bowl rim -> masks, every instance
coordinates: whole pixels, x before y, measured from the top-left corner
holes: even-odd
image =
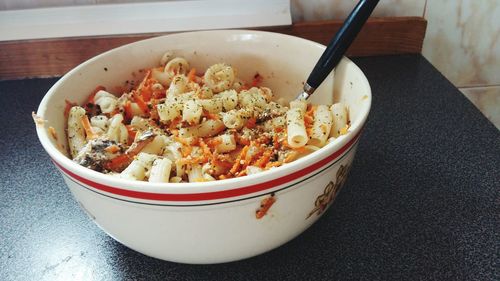
[[[166,201],[184,201],[217,200],[216,194],[224,194],[230,197],[241,196],[236,190],[251,186],[262,185],[270,182],[279,184],[266,188],[254,188],[253,191],[244,194],[255,193],[255,189],[270,190],[280,185],[276,180],[296,173],[335,155],[328,163],[341,157],[335,153],[344,152],[356,144],[370,111],[372,95],[370,86],[366,77],[359,67],[345,56],[343,59],[352,64],[356,71],[361,73],[361,81],[365,86],[367,99],[359,112],[360,116],[352,123],[348,134],[339,137],[333,142],[329,143],[320,149],[301,158],[281,166],[255,174],[242,177],[206,182],[178,183],[153,183],[142,181],[134,181],[120,178],[101,173],[79,165],[59,151],[50,140],[45,126],[36,126],[37,135],[42,145],[58,169],[67,176],[84,184],[111,194],[139,199]],[[51,96],[60,85],[64,83],[85,66],[103,58],[113,52],[119,51],[134,45],[148,44],[166,37],[191,37],[202,33],[214,36],[254,35],[262,37],[272,37],[298,41],[302,44],[307,44],[312,47],[326,49],[324,45],[303,38],[272,32],[234,29],[232,30],[216,30],[184,32],[164,35],[142,40],[121,46],[95,56],[78,65],[60,78],[47,92],[43,98],[37,110],[37,114],[42,118],[45,112],[50,109],[48,102]],[[214,198],[210,199],[201,195],[213,194]],[[298,175],[294,180],[302,176]]]

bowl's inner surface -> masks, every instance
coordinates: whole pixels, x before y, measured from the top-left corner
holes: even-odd
[[[298,94],[314,65],[324,50],[323,46],[300,38],[265,32],[241,31],[210,31],[208,32],[184,33],[154,38],[124,46],[96,57],[75,68],[63,77],[49,92],[42,102],[37,113],[47,121],[47,126],[52,126],[56,131],[60,141],[66,148],[63,113],[66,100],[82,104],[97,85],[105,86],[110,92],[118,95],[122,93],[115,90],[117,86],[127,86],[126,81],[141,80],[143,73],[138,70],[159,65],[160,58],[167,51],[173,52],[174,56],[184,56],[194,68],[201,72],[214,63],[225,62],[236,68],[238,77],[249,82],[257,72],[264,77],[263,85],[272,89],[276,98],[282,97],[286,100],[291,100]],[[371,99],[370,88],[362,72],[349,59],[343,59],[335,71],[335,75],[330,75],[310,99],[314,104],[329,104],[339,101],[347,104],[353,129],[361,125],[369,110]],[[40,133],[41,138],[47,138],[56,143],[45,131]]]

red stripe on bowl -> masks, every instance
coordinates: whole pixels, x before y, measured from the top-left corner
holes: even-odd
[[[319,169],[338,157],[355,143],[361,132],[361,130],[357,135],[341,148],[332,154],[308,167],[287,175],[270,181],[243,187],[227,190],[211,192],[174,194],[170,193],[155,193],[140,191],[127,190],[98,183],[82,177],[68,170],[52,158],[53,162],[68,176],[95,189],[116,195],[139,199],[159,201],[202,201],[222,199],[241,196],[266,190],[274,187],[279,186],[299,178]]]

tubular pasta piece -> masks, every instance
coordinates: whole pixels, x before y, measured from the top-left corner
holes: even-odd
[[[254,87],[252,87],[252,88],[248,90],[244,90],[239,93],[239,103],[242,107],[253,108],[258,108],[263,109],[267,107],[268,102],[266,98],[263,93],[263,91],[258,88]]]
[[[218,94],[216,97],[222,101],[223,111],[228,111],[233,109],[237,106],[238,102],[238,95],[236,91],[231,89],[232,90],[227,90]]]
[[[192,125],[196,124],[200,124],[199,123],[202,112],[202,106],[195,100],[188,100],[183,106],[182,116],[182,120]]]
[[[223,118],[223,122],[226,127],[234,129],[241,129],[246,123],[249,119],[253,117],[253,110],[244,108],[237,110],[232,110],[228,112],[222,114]]]
[[[159,155],[162,151],[166,143],[166,136],[162,135],[156,135],[153,140],[144,147],[141,151],[142,152],[157,155]]]
[[[218,93],[229,89],[233,84],[235,78],[235,74],[234,70],[231,66],[221,63],[210,66],[206,71],[204,75],[204,80],[206,84],[214,93]]]
[[[219,98],[214,98],[210,99],[202,99],[198,100],[199,104],[206,110],[210,113],[215,114],[221,112],[223,109],[223,103],[221,99]]]
[[[137,156],[129,165],[127,168],[120,173],[120,177],[135,180],[144,180],[148,176],[148,172],[151,168],[153,163],[157,158],[157,156],[151,154],[141,152]]]
[[[144,131],[150,129],[150,126],[148,120],[144,118],[138,116],[134,116],[129,124],[133,127],[138,130],[140,130]]]
[[[157,68],[153,68],[151,72],[151,76],[156,80],[163,86],[169,86],[172,80],[173,75],[171,73],[167,72],[164,71]]]
[[[312,125],[310,139],[307,144],[309,144],[320,147],[324,146],[328,137],[329,137],[332,126],[333,120],[332,113],[326,105],[318,105],[315,110],[313,116],[314,121]]]
[[[204,181],[203,179],[203,175],[201,166],[198,164],[194,164],[196,165],[192,165],[190,169],[189,169],[187,173],[189,182],[197,182]]]
[[[104,115],[99,115],[91,117],[90,122],[93,128],[98,128],[104,132],[107,131],[108,127],[108,121],[109,119]]]
[[[175,75],[173,78],[167,91],[167,95],[169,98],[177,96],[179,96],[185,92],[188,81],[186,76],[182,75]]]
[[[98,105],[103,113],[109,113],[113,112],[117,108],[118,98],[108,92],[103,90],[99,90],[95,95],[94,100],[96,105]]]
[[[288,145],[292,148],[298,148],[303,146],[307,143],[308,139],[307,133],[305,129],[304,118],[304,112],[299,108],[290,108],[287,112],[286,116],[287,128],[287,132],[288,136],[287,139]]]
[[[115,114],[109,121],[109,127],[107,132],[106,135],[110,140],[120,143],[127,143],[128,137],[128,131],[123,123],[123,116],[120,114]]]
[[[86,114],[85,109],[79,106],[74,106],[69,110],[68,123],[68,140],[70,151],[72,158],[75,158],[78,154],[80,150],[84,147],[87,141],[85,135],[83,126],[81,122],[82,117]]]
[[[173,73],[175,75],[179,74],[186,75],[190,68],[189,64],[187,60],[181,57],[176,57],[171,60],[167,63],[166,64],[165,68],[165,72],[169,73]]]
[[[209,87],[205,86],[204,86],[200,88],[198,94],[199,98],[204,99],[209,99],[213,98],[214,95],[212,91]]]
[[[307,108],[307,102],[303,100],[294,100],[290,102],[290,109],[298,108],[299,109],[303,112],[305,112]]]
[[[338,138],[341,134],[342,136],[343,129],[346,130],[348,123],[348,116],[347,107],[345,106],[341,103],[336,103],[331,106],[330,109],[332,113],[333,118],[333,122],[332,127],[330,133],[330,137]]]
[[[172,166],[172,162],[171,160],[166,158],[161,158],[163,159],[157,159],[153,162],[150,174],[148,181],[151,182],[169,182],[170,175]]]
[[[176,118],[180,116],[181,116],[181,112],[183,107],[181,103],[171,103],[169,104],[159,104],[157,105],[157,109],[160,120],[164,122],[171,121]]]
[[[179,136],[183,138],[196,137],[210,137],[215,135],[222,131],[225,127],[223,122],[219,120],[209,119],[200,124],[193,126],[179,129]]]

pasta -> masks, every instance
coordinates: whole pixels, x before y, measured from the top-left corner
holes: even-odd
[[[229,89],[233,84],[235,78],[235,74],[233,69],[231,66],[221,63],[212,66],[208,68],[204,75],[204,79],[206,84],[214,93],[218,93]]]
[[[153,162],[148,182],[169,182],[172,164],[171,160],[167,158],[160,158],[162,159],[157,159]]]
[[[80,150],[84,147],[86,142],[84,133],[84,129],[81,120],[83,116],[84,116],[86,112],[83,108],[78,106],[75,106],[70,109],[68,119],[68,140],[70,151],[70,153],[73,158],[77,156]]]
[[[307,143],[311,145],[320,147],[324,146],[326,142],[328,137],[329,137],[332,126],[333,120],[332,113],[326,105],[318,105],[315,109],[313,115],[313,122],[309,141]]]
[[[333,119],[333,127],[332,125],[330,136],[333,137],[337,137],[341,135],[345,134],[348,128],[348,112],[347,107],[340,103],[336,103],[331,106],[330,109],[332,113]]]
[[[118,98],[113,95],[103,90],[101,90],[96,93],[94,98],[96,106],[97,105],[98,105],[103,113],[109,113],[113,112],[116,108]]]
[[[332,105],[312,105],[304,101],[295,100],[287,104],[280,100],[273,100],[272,90],[262,86],[262,76],[256,74],[253,81],[248,83],[236,77],[236,69],[225,63],[214,64],[203,73],[198,73],[183,57],[176,57],[168,51],[160,60],[160,66],[148,69],[142,81],[129,92],[118,96],[99,86],[89,98],[85,106],[72,106],[67,116],[69,152],[74,161],[86,167],[121,178],[159,183],[176,183],[220,180],[259,173],[283,165],[319,149],[340,136],[347,133],[350,125],[348,108],[340,103]]]
[[[288,136],[287,140],[290,147],[295,148],[303,147],[308,141],[308,136],[306,130],[304,119],[305,110],[306,106],[305,101],[292,101],[290,104],[290,109],[286,112],[286,117]]]

